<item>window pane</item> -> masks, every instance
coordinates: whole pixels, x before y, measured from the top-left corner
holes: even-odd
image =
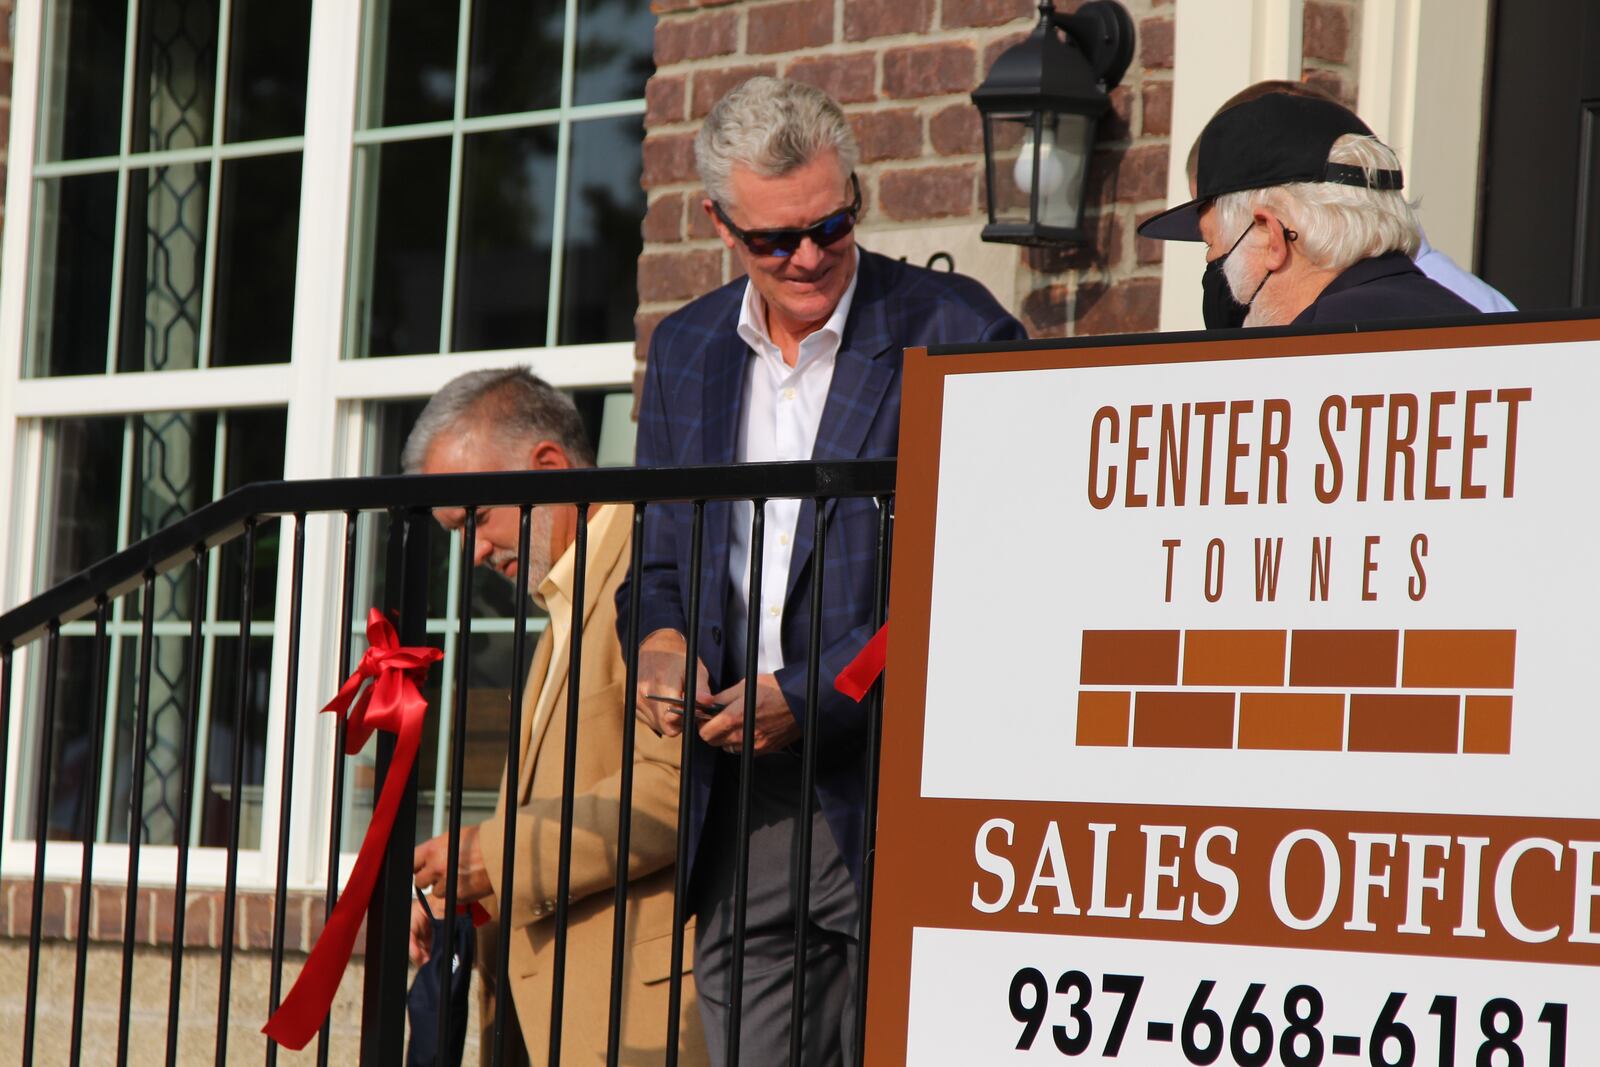
[[[135,80],[133,135],[135,150],[181,149],[212,144],[217,52],[217,0],[140,0],[138,75]]]
[[[635,279],[638,258],[642,248],[641,223],[646,205],[640,182],[640,148],[644,130],[638,117],[578,122],[571,127],[571,164],[563,255],[561,344],[627,340],[633,337],[633,318],[637,305]]]
[[[46,840],[80,840],[92,825],[88,799],[92,757],[90,728],[97,722],[91,690],[94,648],[93,638],[64,636],[59,639],[57,671],[55,675],[56,727],[51,739],[51,783],[46,832]],[[36,790],[33,786],[38,769],[45,699],[41,684],[31,687],[25,721],[31,733],[26,761],[16,760],[19,787],[15,793],[19,808],[13,829],[15,840],[35,840]],[[43,674],[45,646],[43,641],[36,643],[37,675]]]
[[[223,164],[211,353],[210,364],[217,367],[289,361],[294,311],[301,179],[301,153],[230,160]]]
[[[579,0],[574,87],[574,102],[579,105],[643,98],[646,81],[654,71],[653,56],[655,19],[648,0]]]
[[[480,2],[473,7],[467,110],[470,117],[547,109],[559,106],[565,5],[554,1],[540,4]]]
[[[435,352],[439,351],[450,160],[449,139],[402,142],[362,149],[357,161],[363,174],[356,187],[366,189],[364,260],[354,313],[357,355],[380,356]]]
[[[118,367],[121,372],[195,368],[198,364],[204,257],[210,174],[209,164],[180,164],[129,173],[129,218],[125,255]]]
[[[35,257],[37,297],[29,373],[40,376],[103,373],[106,369],[117,181],[115,174],[95,174],[39,182]]]
[[[53,159],[114,155],[119,151],[127,16],[124,5],[96,0],[59,0],[49,7],[52,15],[47,35],[54,52],[48,66],[54,84],[50,87],[43,125],[44,158]]]
[[[544,345],[545,339],[553,218],[557,129],[543,126],[509,131],[479,134],[466,138],[464,161],[453,348],[464,351]]]
[[[201,804],[199,844],[210,847],[226,847],[233,800],[231,793],[232,761],[239,717],[239,680],[243,642],[237,636],[215,640],[215,671]],[[241,848],[251,849],[259,846],[266,747],[266,726],[270,684],[271,638],[252,637],[250,667],[245,693],[245,716],[243,722],[243,758],[241,830]]]
[[[283,473],[284,444],[286,435],[286,413],[281,409],[235,411],[227,413],[226,449],[221,487],[224,493],[253,482],[282,479]],[[269,621],[273,618],[280,540],[284,532],[283,522],[272,518],[258,526],[254,571],[255,575],[253,619]],[[218,590],[218,617],[238,620],[242,601],[242,538],[222,546],[222,584]]]
[[[367,126],[394,126],[452,118],[460,0],[375,0],[373,14],[374,38],[369,56],[369,101]]]
[[[122,460],[125,419],[119,416],[52,420],[46,427],[46,461],[39,531],[40,550],[37,589],[43,591],[115,551],[122,490]]]
[[[304,128],[308,66],[311,0],[233,0],[230,15],[230,48],[227,99],[226,140],[237,141],[302,135]]]

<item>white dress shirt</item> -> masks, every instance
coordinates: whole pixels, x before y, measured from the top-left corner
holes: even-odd
[[[1426,276],[1448,289],[1480,310],[1487,313],[1517,311],[1516,306],[1496,289],[1458,265],[1446,254],[1432,247],[1419,229],[1420,245],[1413,262]]]
[[[859,276],[858,252],[850,283],[826,323],[801,341],[795,366],[789,367],[767,331],[764,301],[748,281],[736,331],[749,347],[735,460],[740,463],[810,460]],[[766,502],[757,673],[772,673],[784,665],[780,631],[801,500],[777,499]],[[748,625],[750,548],[753,505],[746,501],[734,505],[729,560],[734,595],[729,606],[728,624],[737,648],[742,647]]]

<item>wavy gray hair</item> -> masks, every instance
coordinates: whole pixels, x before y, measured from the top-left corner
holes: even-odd
[[[859,148],[841,108],[826,92],[796,81],[756,75],[730,91],[709,111],[696,137],[694,147],[696,168],[711,198],[721,204],[730,204],[730,175],[737,164],[766,177],[784,176],[830,150],[837,153],[843,175],[852,174],[859,159]]]
[[[1281,217],[1299,235],[1297,245],[1315,266],[1338,273],[1361,260],[1397,250],[1413,257],[1418,249],[1420,226],[1411,203],[1397,190],[1386,191],[1326,182],[1298,182],[1285,185],[1222,195],[1215,200],[1219,230],[1225,235],[1242,233],[1256,207],[1265,207]],[[1359,166],[1371,176],[1372,171],[1401,168],[1394,150],[1372,137],[1346,133],[1335,142],[1329,153],[1329,162]]]
[[[430,399],[409,434],[402,453],[402,468],[408,475],[420,471],[435,440],[442,434],[458,431],[485,431],[509,446],[549,439],[562,446],[574,466],[593,466],[596,457],[573,399],[533,374],[527,367],[518,367],[467,372],[450,381]]]

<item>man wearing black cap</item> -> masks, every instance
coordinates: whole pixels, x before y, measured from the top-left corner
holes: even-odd
[[[1418,221],[1401,192],[1402,180],[1397,157],[1352,113],[1334,102],[1273,92],[1217,114],[1200,134],[1196,198],[1150,219],[1139,228],[1142,236],[1158,239],[1206,241],[1209,259],[1203,277],[1205,323],[1209,327],[1339,323],[1476,315],[1477,309],[1422,274],[1411,261],[1418,241]]]

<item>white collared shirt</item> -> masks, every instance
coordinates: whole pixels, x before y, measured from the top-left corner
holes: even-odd
[[[826,324],[801,341],[795,366],[789,367],[767,331],[764,301],[748,281],[736,331],[749,347],[735,460],[739,462],[773,462],[811,459],[859,274],[858,250],[851,280]],[[772,673],[784,665],[780,631],[801,500],[781,499],[766,502],[757,673]],[[753,505],[745,502],[734,504],[729,559],[734,592],[727,623],[739,646],[748,625],[750,546]],[[742,675],[743,664],[733,666]]]

